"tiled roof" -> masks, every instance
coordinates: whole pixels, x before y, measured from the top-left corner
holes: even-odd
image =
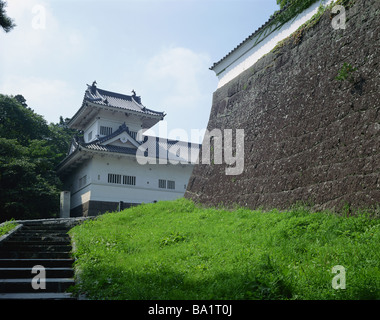
[[[98,151],[109,152],[119,153],[126,154],[135,155],[137,149],[133,148],[117,146],[109,145],[101,145],[97,143],[91,143],[89,144],[84,145],[84,146],[86,149]]]
[[[89,143],[85,143],[83,137],[75,137],[72,143],[73,149],[69,150],[69,155],[75,151],[79,148],[83,148],[91,150],[109,152],[113,152],[125,154],[136,154],[136,148],[125,147],[119,146],[107,145],[100,144],[110,139],[115,133]],[[156,149],[156,153],[157,157],[164,154],[168,154],[170,148],[174,145],[181,146],[187,148],[192,152],[199,151],[202,145],[199,144],[176,140],[169,140],[164,138],[158,137],[148,136],[144,136],[144,141],[138,144],[143,144],[149,149]],[[115,131],[119,134],[125,130],[124,126],[120,126],[119,130]]]
[[[123,123],[117,130],[110,134],[110,135],[99,138],[96,141],[96,143],[104,143],[104,142],[109,140],[115,137],[124,132],[128,133],[132,138],[132,135],[125,123]],[[138,143],[137,140],[136,142]]]
[[[147,139],[148,144],[146,148],[154,150],[154,154],[157,159],[162,158],[170,159],[183,160],[188,161],[183,158],[177,156],[169,151],[170,148],[177,143],[177,144],[181,145],[186,148],[187,153],[186,158],[190,155],[188,153],[190,150],[190,154],[194,154],[194,152],[199,152],[200,148],[200,144],[193,144],[185,142],[180,141],[168,140],[161,138],[153,137],[149,137],[154,139]],[[118,153],[123,154],[136,155],[137,151],[137,148],[124,147],[120,146],[108,145],[102,145],[97,142],[85,144],[79,144],[86,149],[91,150],[103,152]],[[148,156],[149,152],[145,151],[145,156]]]
[[[195,161],[194,155],[198,156],[201,146],[199,144],[175,140],[168,140],[164,138],[148,136],[144,136],[144,141],[140,143],[149,150],[153,150],[156,158],[159,159],[165,158],[170,161],[171,160],[184,161],[191,163]],[[107,145],[100,144],[112,138],[111,135],[104,137],[102,141],[98,140],[89,143],[85,143],[83,137],[79,137],[77,136],[73,138],[68,154],[55,169],[61,173],[67,169],[63,169],[68,166],[72,166],[73,161],[76,161],[74,157],[75,155],[84,151],[90,152],[92,151],[106,153],[112,153],[136,156],[137,148],[117,146],[109,144]],[[173,145],[184,147],[188,155],[180,153],[180,156],[184,155],[186,158],[179,157],[179,155],[173,154],[178,152],[177,148],[170,150]],[[128,130],[127,127],[122,125],[119,129],[119,134],[124,131]],[[149,156],[149,152],[145,151],[145,156]]]
[[[288,4],[282,9],[278,11],[273,15],[260,27],[243,41],[236,47],[232,50],[225,56],[217,62],[216,62],[208,69],[212,70],[216,67],[215,66],[222,62],[224,60],[234,52],[242,46],[248,41],[252,39],[257,35],[265,28],[269,26],[275,19],[278,15],[283,13],[284,11],[288,9],[288,7],[292,4]]]
[[[85,92],[84,101],[88,101],[99,105],[106,106],[123,109],[136,112],[164,117],[166,113],[154,111],[143,106],[141,102],[141,97],[134,94],[130,96],[101,89],[97,88],[94,82],[91,86],[87,84],[88,88]]]

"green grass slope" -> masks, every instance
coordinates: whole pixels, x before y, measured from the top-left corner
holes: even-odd
[[[7,221],[0,224],[0,237],[4,236],[5,235],[12,230],[19,224],[16,223],[12,221],[14,220],[9,220],[11,221]]]
[[[142,205],[117,213],[109,213],[75,227],[70,232],[76,248],[74,253],[81,283],[76,286],[77,292],[85,293],[89,299],[182,299],[380,299],[379,247],[380,239],[380,221],[363,215],[352,217],[343,217],[327,213],[312,213],[302,207],[283,212],[275,210],[269,212],[253,211],[246,209],[227,210],[211,208],[202,208],[188,200],[181,199],[174,201]],[[337,290],[332,287],[333,278],[340,275],[332,273],[332,268],[338,264],[345,268],[346,288]]]

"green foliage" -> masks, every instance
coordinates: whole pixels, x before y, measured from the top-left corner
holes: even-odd
[[[0,205],[2,210],[1,220],[39,217],[48,217],[57,212],[59,201],[59,191],[58,187],[60,183],[53,169],[53,163],[51,160],[55,156],[50,154],[50,148],[40,141],[31,141],[30,147],[21,146],[15,139],[10,139],[0,138]]]
[[[0,225],[0,237],[6,234],[15,228],[18,224],[13,222],[13,219],[10,220],[5,222],[1,224]]]
[[[289,0],[277,0],[277,4],[280,5],[280,8],[283,8],[288,4]]]
[[[282,9],[285,7],[289,5],[290,6],[300,8],[304,8],[310,6],[308,3],[312,4],[313,3],[319,0],[277,0],[277,3],[280,7]]]
[[[160,245],[162,246],[166,246],[172,244],[173,244],[184,241],[186,238],[185,236],[180,234],[179,232],[171,232],[170,234],[162,239]]]
[[[277,52],[285,45],[291,40],[293,40],[293,44],[298,44],[301,42],[305,32],[316,25],[318,23],[325,12],[333,7],[336,3],[332,2],[329,6],[325,6],[322,4],[318,7],[318,11],[306,22],[302,25],[293,33],[288,37],[280,41],[275,47],[272,51],[273,52]],[[317,1],[312,1],[312,2],[302,9],[303,10],[310,6],[313,3]],[[305,6],[307,3],[309,2],[305,2]],[[294,14],[297,15],[298,13]]]
[[[77,293],[84,293],[91,299],[380,299],[380,280],[378,244],[380,240],[380,223],[378,219],[371,219],[365,214],[347,217],[335,215],[325,212],[313,213],[303,206],[297,206],[288,211],[281,212],[274,210],[267,212],[238,208],[233,211],[213,208],[201,208],[188,200],[180,200],[142,205],[125,210],[119,213],[108,213],[74,228],[70,232],[76,247],[74,254],[77,259],[76,267],[80,273],[80,283],[76,287]],[[336,264],[346,267],[347,285],[346,290],[334,290],[331,285],[334,275],[331,270]]]
[[[58,124],[48,125],[44,119],[27,106],[26,101],[21,95],[14,97],[0,95],[0,213],[0,222],[12,218],[21,219],[55,217],[59,210],[59,192],[61,184],[53,168],[64,158],[73,132],[66,128],[63,120]]]
[[[282,25],[299,15],[302,12],[313,4],[319,0],[277,0],[277,2],[280,6],[281,10],[277,11],[272,15],[270,25],[275,25],[277,28]],[[289,37],[279,42],[276,46],[272,51],[275,52],[282,48],[288,41],[292,37],[294,44],[298,44],[302,39],[304,32],[308,29],[315,25],[319,20],[326,8],[321,4],[317,13],[308,21],[304,24]]]
[[[19,102],[16,98],[2,95],[0,95],[0,137],[11,139],[16,139],[22,145],[27,145],[31,139],[45,139],[49,134],[49,129],[47,124],[43,117],[35,113],[24,103],[24,105]],[[21,96],[18,96],[20,100]]]
[[[1,0],[0,1],[0,25],[6,33],[12,30],[15,26],[15,25],[12,19],[7,16],[5,9],[6,5],[7,5],[5,1]]]
[[[335,79],[340,81],[344,81],[349,80],[347,81],[353,82],[354,80],[353,76],[353,72],[357,71],[357,68],[352,67],[352,65],[348,63],[345,62],[342,67],[339,71],[338,74]]]
[[[314,3],[318,1],[319,0],[277,0],[277,4],[279,4],[281,9],[286,9],[284,10],[279,10],[274,13],[272,17],[274,17],[274,21],[275,23],[279,22],[281,23],[285,23],[295,17],[300,13],[311,6]]]
[[[66,118],[65,120],[60,116],[60,122],[56,124],[52,123],[49,126],[50,135],[49,136],[49,144],[56,155],[57,159],[56,164],[58,164],[66,155],[71,141],[74,135],[80,136],[78,130],[68,128],[67,125],[70,119]]]
[[[311,28],[318,23],[324,13],[326,9],[327,8],[322,5],[320,5],[317,12],[308,21],[302,25],[291,35],[293,38],[295,44],[297,44],[301,41],[304,34],[307,30]]]
[[[334,3],[337,5],[342,5],[347,8],[349,8],[353,6],[355,4],[356,0],[338,0]]]

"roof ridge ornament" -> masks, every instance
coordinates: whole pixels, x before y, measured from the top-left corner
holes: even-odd
[[[137,95],[134,89],[132,89],[132,97],[131,95],[132,100],[136,102],[137,104],[142,105],[141,98],[141,96],[137,96]]]
[[[95,81],[97,80],[93,81],[91,88],[91,93],[94,94],[96,93],[97,87],[96,88],[97,82]]]
[[[129,129],[128,128],[128,126],[127,128],[125,121],[123,124],[119,126],[119,130]]]

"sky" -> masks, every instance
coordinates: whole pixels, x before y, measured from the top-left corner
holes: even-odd
[[[216,62],[220,60],[268,20],[279,7],[274,0],[7,0],[6,13],[17,25],[9,34],[0,30],[0,93],[10,95],[22,94],[31,108],[48,122],[58,123],[60,116],[70,119],[81,106],[87,85],[96,80],[98,88],[129,95],[133,89],[147,108],[166,112],[165,122],[153,128],[152,134],[196,142],[202,142],[196,133],[206,128],[211,108],[213,92],[217,89],[218,80],[214,72],[208,69]]]

